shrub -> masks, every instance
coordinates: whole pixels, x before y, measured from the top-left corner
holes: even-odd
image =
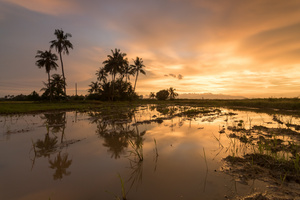
[[[156,93],[156,98],[159,100],[166,100],[169,96],[169,91],[167,90],[160,90],[160,91]]]

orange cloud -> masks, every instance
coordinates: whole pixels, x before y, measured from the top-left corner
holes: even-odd
[[[69,1],[53,0],[25,0],[21,1],[17,0],[2,0],[5,2],[17,5],[33,11],[47,14],[52,15],[63,15],[77,12],[79,11],[79,7],[75,4],[74,3]]]

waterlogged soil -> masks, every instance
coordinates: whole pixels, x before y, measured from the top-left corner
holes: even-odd
[[[300,119],[296,116],[284,114],[272,114],[250,111],[232,110],[224,108],[206,108],[186,106],[170,106],[150,105],[131,108],[110,105],[90,112],[50,112],[32,115],[0,116],[0,199],[55,199],[158,199],[198,199],[300,199],[300,165],[299,161],[300,143]]]

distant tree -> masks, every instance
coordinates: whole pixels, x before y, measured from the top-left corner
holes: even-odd
[[[27,99],[30,101],[36,101],[40,100],[40,98],[39,94],[35,91],[32,92],[32,93],[27,96]]]
[[[154,92],[150,92],[149,97],[150,99],[154,99],[155,97],[155,93]]]
[[[73,45],[68,39],[68,37],[72,37],[73,36],[69,33],[64,34],[64,31],[61,29],[56,29],[54,33],[57,39],[55,40],[50,41],[51,45],[50,46],[51,50],[53,48],[55,48],[58,53],[59,53],[60,57],[62,72],[62,74],[64,82],[64,92],[66,95],[66,80],[64,72],[63,62],[62,57],[62,53],[67,54],[68,56],[69,52],[69,48],[72,49],[73,49]]]
[[[45,67],[46,71],[46,72],[48,75],[48,86],[50,90],[49,92],[50,94],[50,100],[52,100],[52,91],[50,85],[50,72],[53,68],[54,69],[56,70],[58,66],[56,62],[58,59],[56,55],[51,53],[51,50],[47,51],[42,51],[38,50],[36,56],[34,57],[39,59],[36,61],[36,65],[40,68]]]
[[[166,100],[169,96],[169,91],[167,90],[160,90],[160,91],[156,93],[156,98],[159,100]]]
[[[135,83],[134,86],[134,90],[133,90],[135,93],[136,85],[139,73],[141,73],[145,75],[147,73],[142,69],[146,66],[143,63],[143,62],[142,58],[136,57],[135,61],[134,59],[133,62],[134,60],[134,65],[131,65],[131,66],[133,69],[133,71],[136,75]]]
[[[170,100],[174,100],[175,98],[175,97],[179,96],[177,95],[179,94],[174,91],[177,90],[172,87],[170,87],[168,91],[169,91],[169,96]]]
[[[104,62],[103,61],[105,73],[106,72],[112,75],[112,101],[114,98],[115,82],[116,76],[118,73],[122,75],[124,66],[128,65],[128,61],[126,57],[125,59],[126,53],[122,53],[121,54],[120,49],[115,48],[115,51],[111,50],[112,54],[113,55],[107,55],[108,58]]]

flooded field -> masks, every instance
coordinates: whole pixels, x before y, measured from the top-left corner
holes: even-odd
[[[122,199],[135,200],[144,199],[148,200],[185,199],[189,200],[210,199],[238,199],[248,196],[247,199],[276,199],[299,199],[300,191],[300,165],[299,161],[300,143],[300,117],[290,115],[259,113],[254,111],[246,111],[215,108],[207,108],[183,106],[169,106],[149,105],[134,108],[118,107],[107,107],[91,112],[52,112],[32,115],[0,116],[0,199],[21,200],[44,199]]]

